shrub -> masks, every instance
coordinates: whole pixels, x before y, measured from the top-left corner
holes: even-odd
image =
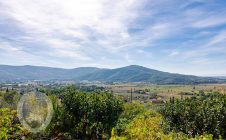
[[[114,96],[113,94],[100,92],[86,93],[79,91],[76,90],[71,87],[69,87],[69,89],[65,91],[64,95],[62,98],[62,103],[64,107],[64,109],[68,112],[71,117],[72,122],[70,123],[74,125],[74,126],[75,127],[71,128],[74,132],[76,138],[80,138],[84,139],[87,138],[91,139],[91,138],[95,139],[98,138],[107,137],[110,135],[112,127],[115,126],[117,120],[122,111],[122,101]]]
[[[212,135],[204,134],[195,136],[194,138],[181,132],[175,132],[173,131],[168,133],[168,134],[163,131],[161,126],[162,120],[162,116],[158,113],[154,111],[146,109],[146,110],[138,115],[129,123],[127,125],[123,134],[119,135],[116,133],[115,129],[112,129],[112,138],[111,136],[110,140],[129,140],[133,139],[140,140],[190,140],[211,140],[213,139]]]
[[[204,133],[213,134],[213,138],[218,138],[220,134],[223,138],[226,138],[226,117],[225,119],[226,113],[226,96],[216,93],[210,93],[208,94],[201,94],[191,98],[188,98],[184,100],[179,100],[168,102],[164,105],[164,106],[160,111],[160,112],[163,116],[164,120],[164,128],[166,132],[169,132],[173,130],[176,132],[180,132],[180,131],[194,137],[196,135],[200,135]]]
[[[142,104],[138,102],[134,101],[131,103],[125,103],[123,106],[123,111],[118,120],[116,125],[114,129],[115,129],[115,132],[119,135],[120,135],[125,132],[126,127],[137,115],[141,114],[146,110],[143,104]]]
[[[11,110],[7,108],[0,108],[0,139],[18,139],[29,134],[28,131],[27,131],[23,128],[19,122],[18,118],[16,116],[16,112],[15,110]]]

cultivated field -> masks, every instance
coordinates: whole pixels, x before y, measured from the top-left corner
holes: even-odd
[[[126,96],[126,98],[130,99],[131,95],[131,90],[132,92],[133,100],[140,99],[138,100],[143,100],[147,101],[152,99],[169,100],[171,96],[172,97],[177,98],[184,98],[193,96],[195,94],[199,93],[218,92],[224,94],[226,94],[226,84],[210,84],[190,85],[156,85],[152,84],[136,83],[128,83],[124,84],[116,84],[112,85],[102,84],[96,86],[101,86],[107,88],[107,89],[112,91],[114,94],[119,95]]]

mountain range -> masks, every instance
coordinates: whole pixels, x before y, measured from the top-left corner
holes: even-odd
[[[18,66],[0,65],[0,82],[6,82],[34,80],[48,81],[49,80],[64,80],[85,81],[83,80],[89,81],[112,82],[146,82],[156,84],[190,84],[213,83],[221,83],[226,82],[226,78],[206,77],[201,77],[190,75],[186,75],[164,72],[136,65],[132,65],[124,67],[113,69],[108,69],[92,67],[83,67],[71,69],[55,68],[50,67],[32,66],[27,65],[25,66]]]

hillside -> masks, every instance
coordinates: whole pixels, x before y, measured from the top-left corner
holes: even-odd
[[[113,69],[103,69],[92,67],[83,67],[71,69],[53,68],[49,67],[31,66],[16,66],[0,65],[0,82],[13,81],[36,80],[70,80],[81,81],[86,80],[90,81],[113,82],[146,82],[158,84],[186,84],[209,83],[215,83],[224,82],[224,80],[217,78],[204,77],[200,77],[188,75],[175,74],[151,69],[145,67],[134,65]]]
[[[206,83],[215,83],[223,81],[217,78],[205,77],[199,77],[190,75],[186,75],[176,74],[155,70],[140,66],[134,65],[129,66],[115,69],[110,69],[100,70],[93,73],[88,74],[81,77],[80,76],[80,80],[98,81],[111,82],[147,82],[159,84],[187,84]]]
[[[72,69],[53,68],[49,67],[30,66],[16,66],[0,65],[0,80],[1,82],[8,81],[14,81],[33,80],[68,80],[77,79],[77,78],[82,76],[96,71],[100,69],[96,68],[90,67],[84,67]]]

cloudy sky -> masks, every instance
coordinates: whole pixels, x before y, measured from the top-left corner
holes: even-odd
[[[0,64],[15,65],[33,65],[70,68],[90,66],[109,68],[114,68],[133,64],[140,65],[155,69],[176,73],[202,75],[205,76],[226,75],[226,0],[0,0]]]

